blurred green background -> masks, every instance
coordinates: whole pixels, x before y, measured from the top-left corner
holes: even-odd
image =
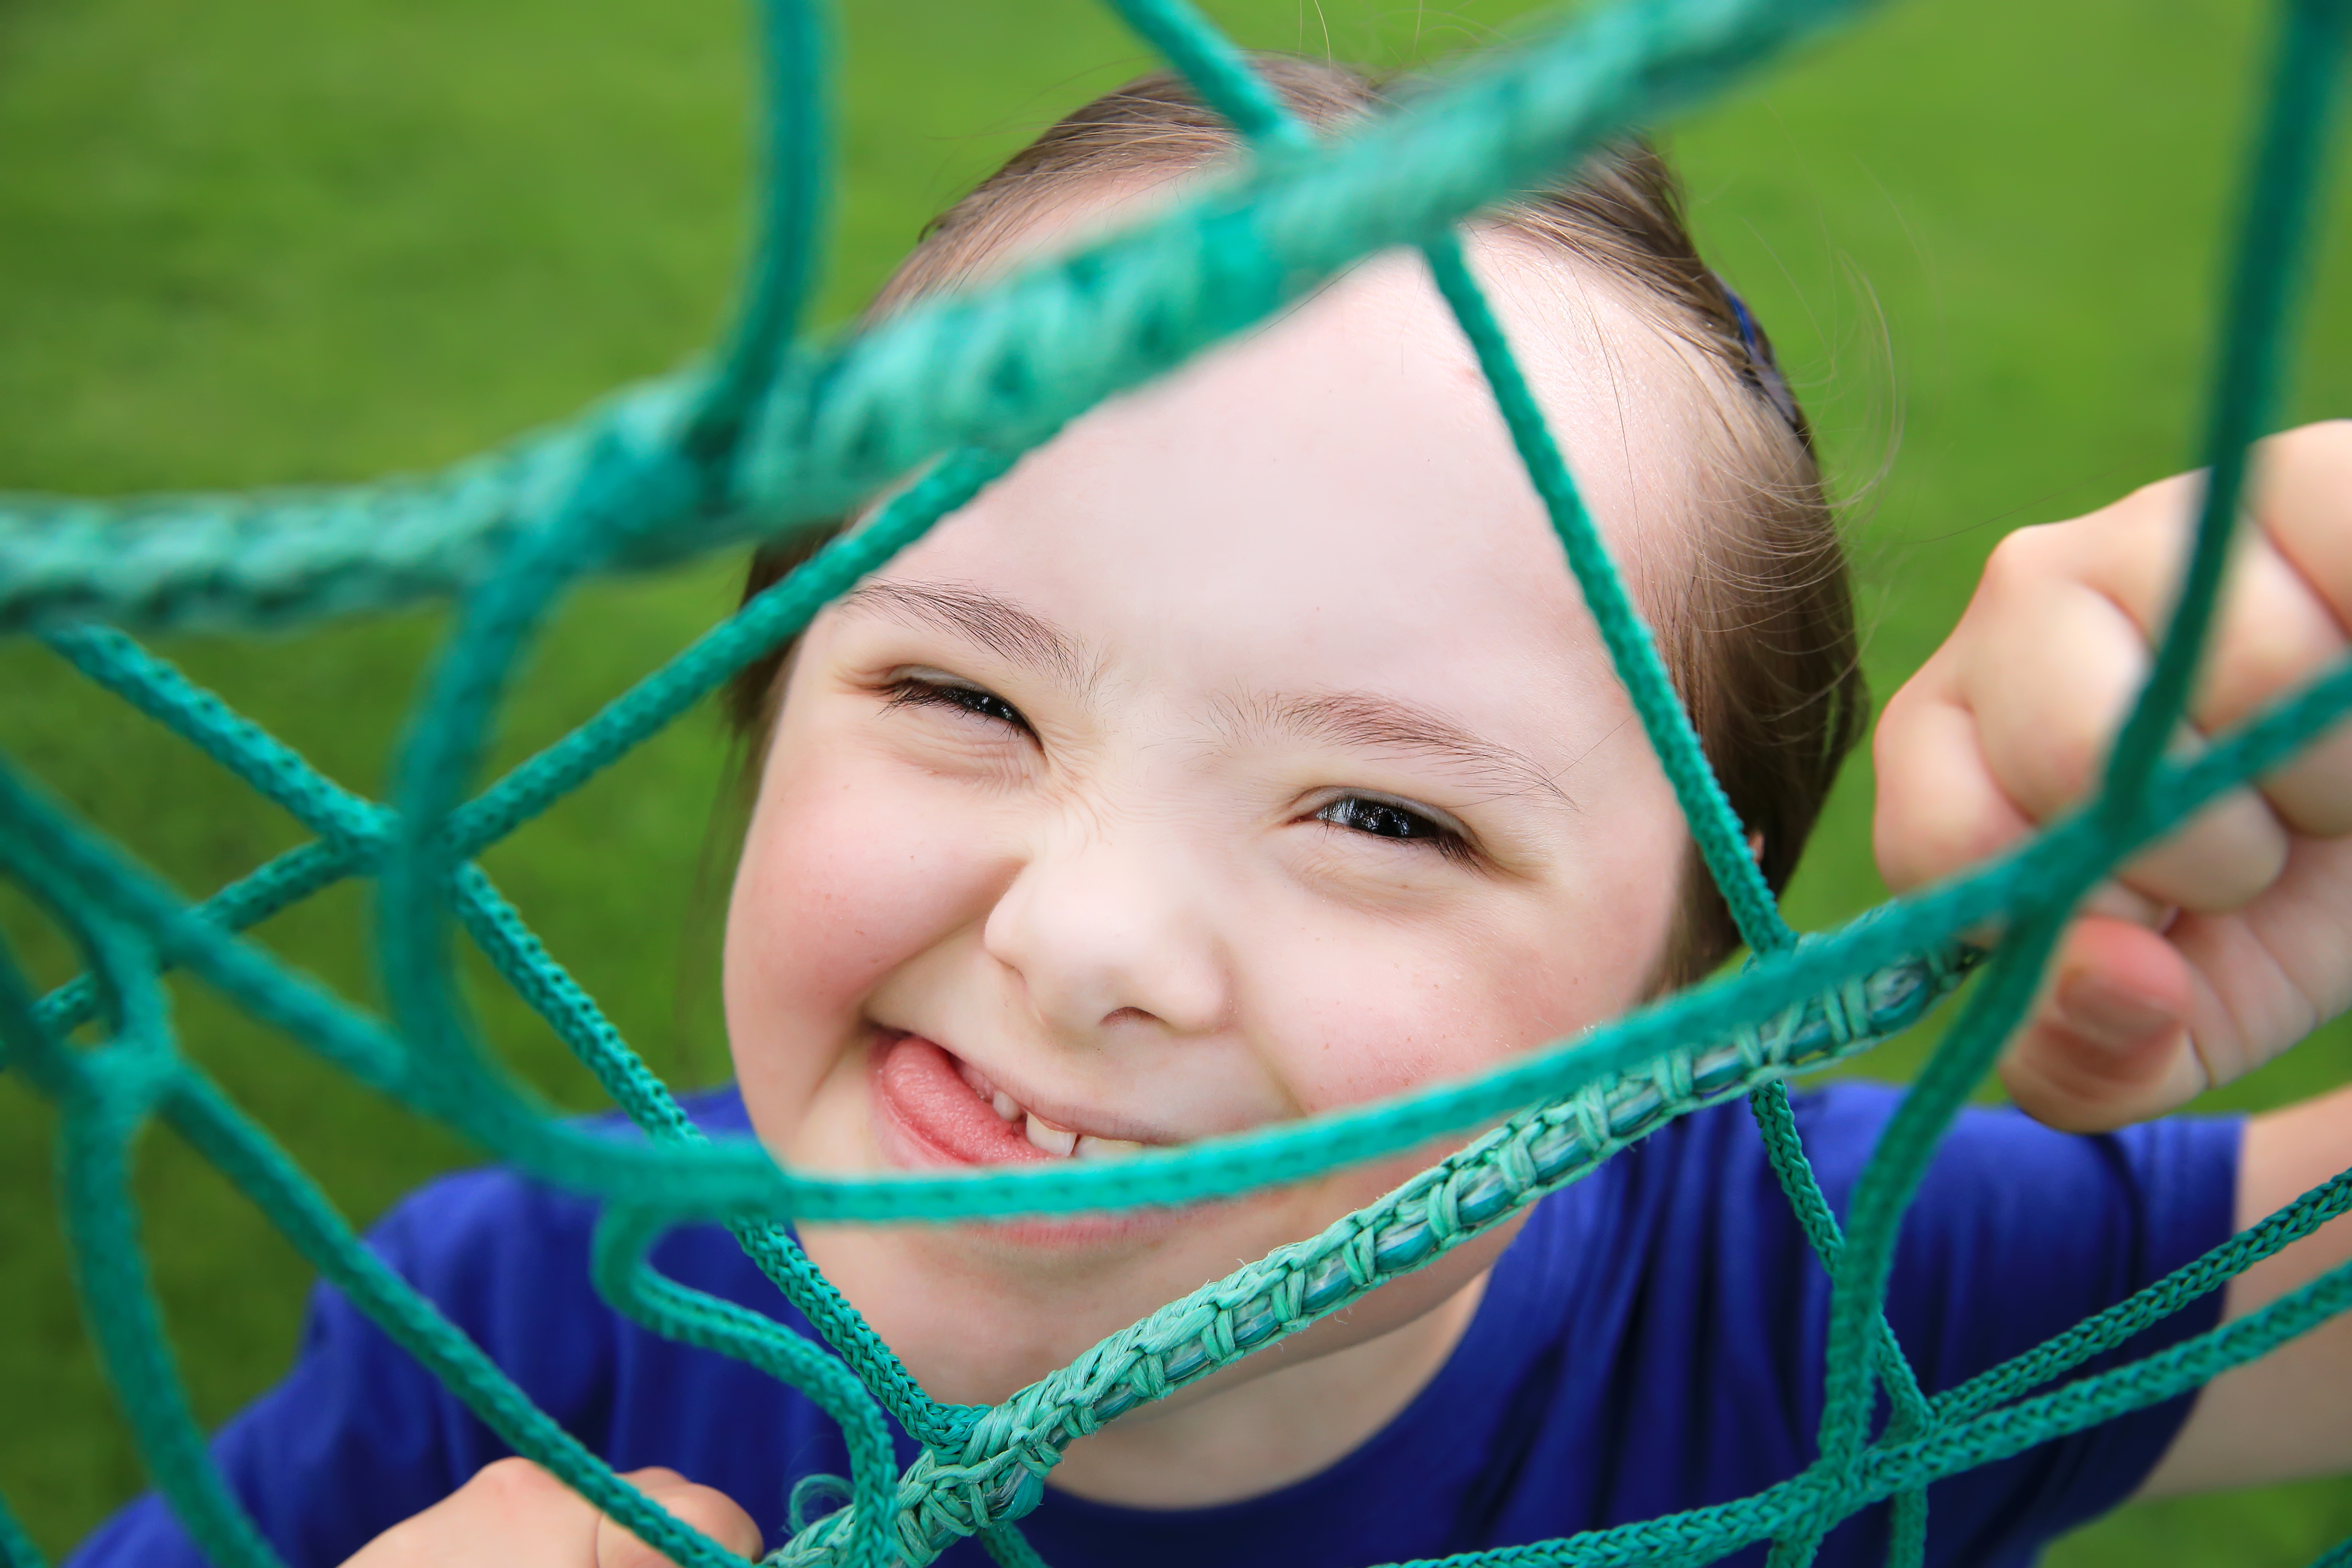
[[[738,0],[0,0],[0,487],[95,492],[342,479],[444,463],[683,359],[719,328],[744,239],[747,63]],[[1873,679],[1890,691],[1952,623],[1988,548],[2011,526],[2071,513],[2189,463],[2266,8],[2239,0],[1916,0],[1670,131],[1710,253],[1769,324],[1826,441],[1860,564]],[[842,31],[840,191],[824,314],[853,310],[932,213],[1057,113],[1148,64],[1138,46],[1086,0],[848,0]],[[726,879],[725,742],[696,714],[490,856],[491,869],[656,1067],[684,1084],[724,1076],[709,956]],[[47,1549],[63,1550],[141,1483],[79,1321],[53,1219],[48,1112],[21,1084],[0,1078],[0,1487]],[[0,646],[0,745],[194,895],[298,841],[290,824],[27,647]],[[289,1357],[307,1270],[217,1180],[165,1137],[145,1144],[139,1186],[155,1268],[200,1412],[217,1420],[280,1373]],[[355,787],[376,792],[437,617],[415,613],[283,640],[174,639],[166,650]],[[175,992],[188,1044],[362,1221],[467,1151],[324,1073],[271,1033],[186,985]],[[557,734],[725,610],[737,562],[582,592],[540,651],[501,742],[510,757]],[[2314,1483],[2129,1510],[2061,1545],[2058,1563],[2300,1563],[2352,1529],[2352,1482]],[[1389,63],[1426,62],[1524,29],[1519,0],[1401,9],[1382,0],[1230,0],[1211,8],[1247,43]],[[2352,203],[2336,200],[2294,375],[2294,416],[2352,415]],[[1867,767],[1855,765],[1792,900],[1801,924],[1818,927],[1884,897],[1867,857]],[[354,994],[368,995],[362,899],[345,889],[263,928],[265,940]],[[594,1106],[593,1086],[515,1005],[478,986],[500,1048],[563,1104]],[[2216,1103],[2258,1107],[2352,1077],[2352,1034],[2335,1029]],[[0,889],[0,926],[49,980],[66,973],[61,949],[23,900]]]

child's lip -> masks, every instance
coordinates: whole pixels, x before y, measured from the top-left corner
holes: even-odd
[[[953,1055],[921,1036],[893,1032],[882,1036],[875,1058],[872,1084],[877,1118],[900,1136],[885,1143],[910,1143],[929,1161],[968,1164],[996,1164],[1043,1162],[1054,1157],[1031,1143],[1021,1128],[1003,1120],[958,1071]]]
[[[1173,1145],[1186,1141],[1159,1129],[1146,1128],[1117,1113],[1096,1109],[1079,1108],[1048,1096],[1034,1095],[972,1058],[921,1031],[880,1025],[877,1028],[877,1064],[900,1040],[911,1038],[934,1048],[946,1058],[980,1098],[985,1100],[987,1087],[1001,1090],[1026,1112],[1059,1130],[1084,1138],[1153,1146]]]
[[[869,1079],[874,1134],[884,1159],[904,1169],[1060,1162],[1060,1158],[1034,1146],[1021,1129],[1005,1121],[976,1094],[956,1068],[956,1058],[928,1037],[896,1030],[881,1031]],[[980,1223],[974,1227],[1002,1241],[1022,1246],[1081,1248],[1135,1240],[1178,1222],[1186,1210],[1171,1208],[1116,1213],[1029,1216]]]

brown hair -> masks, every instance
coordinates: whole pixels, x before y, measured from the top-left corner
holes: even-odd
[[[1495,209],[1486,226],[1585,262],[1622,284],[1658,326],[1688,346],[1725,384],[1692,469],[1705,478],[1684,596],[1646,607],[1668,669],[1731,804],[1758,843],[1760,868],[1776,892],[1786,884],[1843,760],[1861,735],[1870,706],[1859,663],[1849,576],[1803,416],[1785,390],[1767,341],[1699,257],[1686,226],[1679,182],[1647,144],[1629,140],[1590,156],[1570,179]],[[1157,174],[1174,179],[1234,153],[1237,137],[1180,79],[1162,72],[1139,79],[1073,111],[933,221],[865,313],[868,321],[971,280],[1057,208],[1076,205],[1114,181]],[[1390,90],[1355,68],[1279,55],[1257,55],[1253,62],[1294,113],[1318,129],[1338,128],[1390,100]],[[1739,945],[1728,911],[1699,857],[1686,849],[1677,917],[1653,992],[1701,979]],[[789,648],[741,669],[727,690],[727,714],[757,772]],[[819,542],[806,538],[755,552],[744,591],[747,600],[788,574]]]

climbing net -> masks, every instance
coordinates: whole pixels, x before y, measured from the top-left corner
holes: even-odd
[[[2189,762],[2165,758],[2212,613],[2251,443],[2266,421],[2352,0],[2287,0],[2208,425],[2209,487],[2178,610],[2092,804],[1992,865],[1803,941],[1786,927],[1459,246],[1455,227],[1483,206],[1538,184],[1616,131],[1693,103],[1770,57],[1863,9],[1865,0],[1631,0],[1591,14],[1336,142],[1308,135],[1186,0],[1109,0],[1252,144],[1250,165],[1175,212],[982,293],[932,302],[837,341],[797,331],[824,203],[824,28],[808,0],[764,0],[767,177],[761,251],[733,337],[706,365],[623,392],[567,425],[433,477],[316,491],[104,500],[0,496],[0,631],[37,637],[84,675],[203,749],[316,836],[200,902],[186,902],[0,759],[0,864],[79,944],[87,972],[42,996],[0,945],[0,1058],[58,1108],[64,1215],[88,1321],[156,1485],[215,1563],[277,1562],[211,1465],[159,1324],[126,1180],[132,1140],[159,1119],[216,1164],[321,1272],[502,1436],[682,1565],[742,1563],[649,1501],[534,1406],[477,1347],[363,1247],[314,1184],[174,1046],[162,975],[183,969],[373,1088],[545,1181],[599,1199],[595,1283],[614,1306],[658,1332],[745,1361],[803,1390],[843,1426],[850,1457],[849,1505],[798,1530],[770,1563],[918,1568],[968,1534],[1007,1565],[1038,1564],[1017,1526],[1070,1441],[1307,1326],[1487,1230],[1679,1114],[1747,1096],[1788,1197],[1833,1283],[1818,1459],[1800,1475],[1741,1500],[1477,1557],[1481,1565],[1696,1563],[1764,1540],[1793,1568],[1841,1519],[1892,1498],[1891,1563],[1922,1561],[1928,1482],[2183,1393],[2352,1307],[2350,1264],[2240,1320],[2095,1376],[2059,1378],[2352,1206],[2348,1171],[2189,1266],[2023,1355],[1929,1398],[1881,1315],[1897,1226],[1936,1144],[2025,1009],[2070,909],[2112,867],[2205,803],[2284,760],[2352,707],[2352,666],[2333,672]],[[779,1166],[751,1141],[709,1142],[502,898],[476,857],[717,688],[1086,409],[1250,325],[1378,248],[1417,246],[1469,340],[1706,859],[1755,956],[1744,970],[1483,1074],[1371,1105],[1123,1161],[892,1179],[828,1177]],[[803,1257],[787,1224],[931,1221],[1187,1203],[1295,1180],[1493,1122],[1489,1131],[1376,1203],[1160,1310],[994,1407],[939,1404]],[[289,626],[446,595],[458,610],[402,753],[389,805],[351,795],[121,630]],[[520,651],[569,584],[812,528],[913,475],[890,501],[569,735],[478,791],[486,736]],[[1781,1080],[1863,1050],[1916,1021],[1981,960],[1981,980],[1884,1131],[1840,1226],[1806,1163]],[[650,1138],[610,1134],[548,1115],[483,1052],[451,968],[460,932],[568,1044]],[[351,877],[374,878],[385,1015],[346,1001],[238,934],[270,914]],[[662,1277],[646,1258],[669,1227],[720,1220],[832,1348]],[[0,1505],[0,1563],[32,1568],[37,1554]],[[900,1474],[889,1417],[922,1445]],[[1995,922],[2004,933],[1987,953],[1958,939]]]

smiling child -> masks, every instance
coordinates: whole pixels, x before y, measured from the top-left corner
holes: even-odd
[[[1084,417],[826,612],[734,693],[758,771],[726,935],[725,1000],[737,1089],[695,1107],[713,1131],[751,1130],[785,1163],[842,1173],[1119,1157],[1391,1096],[1576,1033],[1721,963],[1736,940],[1475,364],[1417,257],[1377,257],[1270,325]],[[1504,1227],[1272,1350],[1071,1445],[1024,1531],[1055,1568],[1185,1562],[1337,1568],[1525,1542],[1744,1495],[1811,1459],[1828,1288],[1738,1106],[1688,1117]],[[1887,1311],[1930,1393],[2027,1348],[2189,1260],[2352,1158],[2352,1102],[2341,1097],[2253,1121],[2152,1118],[2282,1048],[2352,996],[2352,742],[2339,739],[2148,853],[2080,920],[2010,1075],[2028,1109],[1964,1115],[1906,1221]],[[1629,145],[1480,226],[1469,249],[1774,887],[1785,880],[1866,712],[1843,568],[1805,424],[1750,316],[1692,249],[1664,165]],[[1907,887],[1991,854],[2082,798],[2159,630],[2194,496],[2182,479],[2004,546],[1955,637],[1890,708],[1878,737],[1881,863]],[[493,1171],[440,1183],[386,1220],[377,1244],[546,1409],[680,1514],[744,1552],[777,1542],[793,1483],[845,1468],[840,1438],[807,1400],[739,1364],[649,1337],[602,1306],[587,1283],[591,1205]],[[1186,1209],[950,1226],[808,1227],[807,1252],[938,1399],[996,1402],[1157,1307],[1372,1200],[1443,1150]],[[646,1550],[520,1461],[337,1297],[321,1296],[297,1368],[219,1438],[224,1469],[291,1563],[643,1562]],[[2352,1333],[2339,1321],[2208,1390],[1938,1485],[1930,1560],[2004,1564],[2137,1491],[2230,1484],[2352,1464]],[[876,310],[1000,273],[1158,204],[1233,153],[1230,134],[1167,80],[1150,78],[1077,111],[935,224]],[[2273,441],[2195,723],[2212,733],[2343,656],[2352,600],[2352,431],[2339,425]],[[1894,1100],[1853,1083],[1798,1098],[1799,1124],[1832,1203],[1843,1201]],[[2352,1252],[2338,1224],[2132,1342],[2138,1354],[2250,1310]],[[720,1231],[689,1228],[656,1255],[664,1273],[805,1328]],[[1378,98],[1344,67],[1260,61],[1297,113],[1333,129]],[[87,1564],[190,1563],[194,1550],[151,1499],[91,1540]],[[1885,1518],[1874,1510],[1832,1535],[1822,1563],[1875,1562]],[[773,552],[754,563],[754,591],[791,563]]]

